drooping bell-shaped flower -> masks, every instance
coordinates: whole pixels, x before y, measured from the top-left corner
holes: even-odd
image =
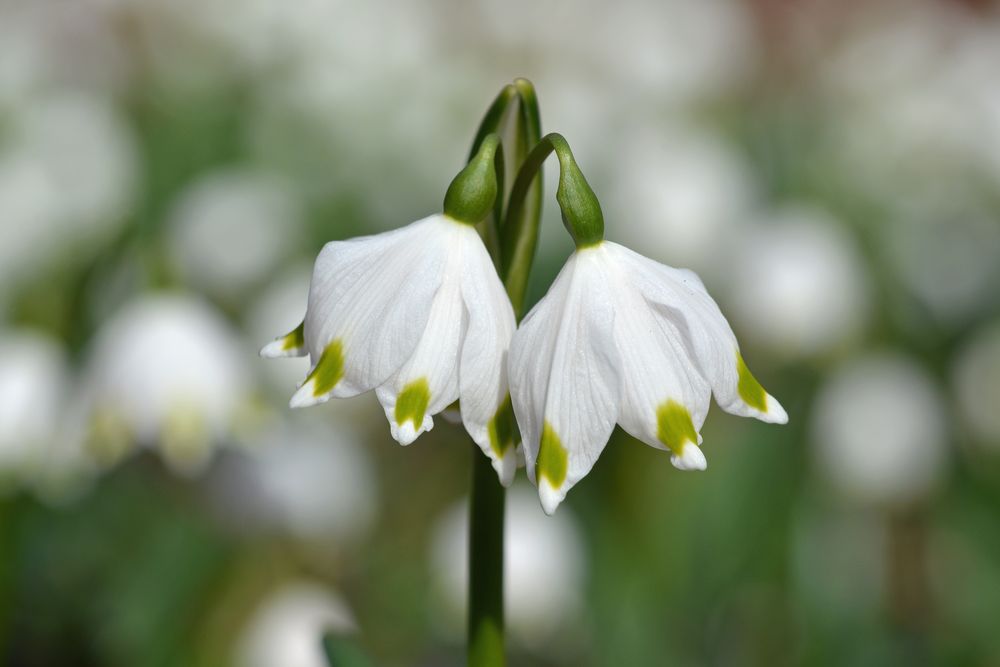
[[[742,359],[734,333],[695,273],[662,265],[620,245],[603,240],[603,220],[598,202],[581,174],[567,179],[566,168],[576,169],[570,155],[559,186],[564,220],[578,246],[544,297],[523,320],[512,341],[509,368],[513,405],[521,431],[529,475],[537,486],[544,509],[551,514],[572,487],[591,470],[618,422],[632,436],[656,448],[671,451],[671,462],[682,471],[706,469],[699,431],[706,417],[712,394],[724,411],[776,423],[788,421],[782,406],[759,385]]]
[[[474,225],[490,214],[497,192],[494,158],[499,141],[491,134],[471,162],[452,183],[445,198],[444,211],[390,232],[326,244],[316,261],[303,325],[264,347],[260,354],[267,357],[310,355],[312,369],[291,400],[291,407],[307,407],[335,398],[351,397],[374,389],[390,423],[392,437],[405,446],[434,426],[432,417],[459,399],[463,425],[482,450],[491,458],[503,484],[511,482],[516,466],[507,384],[506,357],[515,322],[512,308],[489,254]]]

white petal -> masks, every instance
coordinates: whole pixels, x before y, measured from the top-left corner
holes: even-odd
[[[776,399],[763,390],[743,363],[738,344],[730,326],[696,274],[688,270],[674,268],[660,264],[617,244],[605,243],[620,265],[628,268],[628,273],[636,287],[653,306],[666,326],[675,328],[701,374],[710,384],[717,403],[726,411],[741,416],[752,416],[767,422],[786,423],[787,415]]]
[[[613,287],[616,298],[614,335],[621,361],[622,401],[619,422],[628,433],[654,447],[673,450],[675,457],[683,458],[687,442],[696,449],[699,441],[698,433],[707,415],[711,396],[711,388],[685,350],[679,333],[673,323],[660,316],[635,288],[624,272],[627,268],[611,262],[606,272],[613,277]]]
[[[671,457],[671,461],[674,466],[680,470],[689,471],[699,471],[707,469],[707,461],[700,447],[691,443],[685,443],[680,455],[675,454]]]
[[[459,377],[461,416],[466,429],[485,454],[489,456],[502,484],[506,487],[512,482],[517,465],[516,445],[519,440],[508,398],[507,355],[516,324],[512,307],[490,257],[475,231],[470,227],[463,254],[462,294],[468,318],[468,330],[462,347]]]
[[[458,398],[458,361],[462,338],[467,325],[458,272],[460,258],[454,257],[445,273],[442,284],[434,298],[427,324],[412,356],[386,383],[377,388],[376,393],[389,421],[393,438],[403,445],[409,445],[423,432],[433,428],[432,416],[442,411]]]
[[[261,357],[266,358],[301,357],[308,354],[305,346],[303,337],[304,331],[304,322],[293,330],[282,336],[275,339],[263,347],[259,353]]]
[[[618,414],[620,401],[618,367],[619,361],[613,338],[614,315],[607,279],[601,265],[602,246],[577,251],[568,261],[547,294],[525,319],[512,339],[509,368],[513,404],[521,429],[529,476],[537,484],[543,507],[550,515],[564,498],[567,491],[590,471],[610,437]]]
[[[305,342],[314,368],[292,400],[292,406],[297,407],[323,402],[330,398],[354,396],[381,385],[411,357],[426,326],[434,297],[440,285],[449,246],[448,239],[454,224],[438,214],[391,232],[344,241],[328,243],[318,257],[314,271],[305,323]]]

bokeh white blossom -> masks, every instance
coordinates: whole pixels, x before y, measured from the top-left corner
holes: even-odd
[[[1000,394],[1000,322],[994,322],[974,332],[960,348],[952,364],[951,379],[958,414],[967,433],[978,443],[995,452],[1000,452],[1000,410],[997,405]]]
[[[847,229],[829,214],[817,208],[798,205],[789,205],[767,215],[757,223],[744,229],[738,251],[734,253],[728,275],[730,290],[724,304],[730,308],[737,332],[744,332],[750,341],[776,355],[790,359],[798,359],[825,354],[856,341],[865,330],[871,310],[870,276],[857,244]]]
[[[278,420],[251,436],[245,446],[224,462],[211,481],[211,492],[224,516],[236,527],[248,532],[273,531],[310,543],[327,544],[340,551],[355,545],[371,532],[379,507],[378,479],[365,442],[356,426],[345,420],[335,426],[321,419]]]
[[[582,535],[576,518],[567,507],[552,517],[545,515],[532,488],[516,484],[507,495],[504,544],[506,625],[513,639],[521,645],[542,654],[559,649],[551,643],[553,639],[570,630],[580,617],[585,590],[587,566]],[[468,568],[468,502],[463,500],[443,513],[436,524],[431,541],[430,556],[432,582],[443,606],[442,630],[454,637],[460,634],[467,604]]]
[[[927,500],[944,479],[949,463],[949,420],[940,388],[920,364],[898,352],[874,352],[856,358],[835,369],[820,388],[813,409],[811,428],[817,472],[840,494],[851,501],[885,508],[902,507]]]
[[[282,261],[287,260],[301,240],[302,232],[301,206],[293,189],[276,176],[247,169],[230,169],[206,173],[177,197],[168,225],[171,259],[185,279],[202,290],[225,297],[235,297],[262,283]]]
[[[56,339],[34,331],[0,330],[0,485],[29,482],[35,468],[44,462],[43,452],[59,437],[62,414],[69,396],[71,376],[66,352]]]
[[[348,635],[356,633],[356,623],[350,609],[342,598],[318,581],[298,580],[284,583],[258,603],[236,641],[233,651],[233,664],[240,667],[329,667],[322,645],[322,636],[327,632]]]
[[[242,410],[252,398],[253,387],[244,360],[247,349],[225,318],[201,298],[179,294],[153,294],[124,305],[99,331],[89,350],[83,381],[87,391],[95,444],[103,448],[93,454],[109,462],[116,462],[136,446],[154,447],[172,468],[182,474],[197,474],[207,465],[216,446],[234,441],[234,429]]]

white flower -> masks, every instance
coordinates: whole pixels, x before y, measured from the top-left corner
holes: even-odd
[[[304,323],[298,329],[266,346],[260,353],[269,357],[310,355],[312,370],[291,400],[292,407],[311,406],[335,398],[351,397],[374,389],[389,421],[393,438],[405,446],[433,427],[432,417],[460,398],[462,420],[470,435],[491,459],[503,483],[509,484],[517,464],[510,428],[505,356],[516,324],[512,308],[489,255],[474,227],[439,213],[391,232],[327,244],[316,261]]]
[[[76,398],[75,384],[66,353],[61,343],[45,334],[29,330],[0,331],[0,495],[11,488],[31,489],[39,499],[52,504],[62,504],[76,499],[88,488],[93,468],[84,450],[79,402]]]
[[[12,290],[13,286],[62,261],[69,264],[82,261],[117,232],[131,207],[138,170],[135,145],[128,127],[110,103],[101,97],[80,93],[54,93],[35,99],[12,114],[5,124],[4,142],[0,150],[0,293]]]
[[[374,523],[378,504],[378,484],[368,453],[359,434],[349,427],[330,428],[324,420],[298,420],[294,423],[279,423],[264,430],[259,438],[254,438],[241,457],[230,457],[216,479],[222,483],[212,485],[221,509],[238,525],[250,529],[281,530],[303,540],[328,540],[335,546],[353,544],[366,535]]]
[[[324,667],[328,664],[323,651],[322,638],[325,633],[354,634],[357,630],[353,615],[344,601],[320,583],[309,581],[288,582],[262,601],[239,636],[235,646],[234,664],[241,667]]]
[[[296,196],[281,180],[266,173],[248,169],[229,169],[211,172],[198,180],[181,194],[173,209],[168,227],[170,257],[187,279],[215,294],[232,298],[271,274],[296,244],[301,226],[301,211]],[[239,252],[233,252],[228,239],[241,239]]]
[[[29,331],[0,332],[0,486],[8,478],[18,479],[30,474],[33,464],[45,462],[38,452],[48,449],[57,436],[60,417],[64,407],[70,375],[65,352],[57,342],[42,334]]]
[[[997,408],[997,398],[1000,394],[1000,320],[974,332],[970,340],[962,345],[952,365],[952,385],[959,415],[971,436],[986,446],[1000,451],[1000,412]]]
[[[585,548],[576,517],[566,511],[553,518],[545,517],[528,488],[515,485],[508,494],[504,530],[504,577],[505,623],[514,642],[535,652],[553,649],[553,637],[559,637],[558,651],[572,647],[572,628],[579,625],[582,602],[581,591],[585,588],[586,570]],[[430,553],[431,578],[446,608],[443,620],[451,626],[443,630],[460,628],[467,611],[469,566],[468,559],[469,502],[463,499],[443,515],[434,529]]]
[[[511,342],[510,381],[514,410],[521,428],[529,476],[537,484],[544,509],[551,514],[572,487],[591,470],[617,422],[630,434],[655,448],[672,451],[672,463],[681,470],[705,469],[698,432],[706,417],[712,393],[724,411],[776,423],[788,421],[783,407],[758,384],[743,362],[734,334],[695,273],[662,265],[614,243],[605,241],[576,250],[558,276],[547,294],[526,317]]]
[[[732,148],[718,138],[693,128],[681,127],[667,130],[660,115],[651,120],[640,117],[630,130],[634,137],[632,141],[622,142],[623,152],[618,161],[622,167],[615,170],[615,209],[622,212],[617,237],[630,246],[641,247],[646,255],[668,263],[684,259],[685,264],[705,275],[728,268],[728,249],[738,241],[742,225],[754,203],[755,188],[749,167]]]
[[[768,214],[767,219],[745,229],[729,269],[733,320],[753,344],[784,358],[802,358],[828,353],[857,339],[869,321],[871,299],[866,265],[854,239],[843,224],[821,209],[799,205],[790,205]]]
[[[1000,276],[1000,228],[992,208],[979,205],[968,199],[947,199],[932,191],[897,206],[897,212],[881,229],[880,248],[884,248],[886,263],[898,278],[900,284],[928,310],[935,323],[955,330],[977,320],[993,301]]]
[[[850,499],[866,504],[886,506],[902,506],[925,499],[940,483],[946,471],[948,455],[948,423],[940,390],[922,367],[909,358],[894,352],[870,354],[850,361],[831,375],[818,392],[813,410],[812,435],[815,442],[817,467],[837,492]]]
[[[112,462],[135,443],[158,445],[168,464],[181,473],[197,473],[209,462],[215,444],[229,439],[238,414],[252,390],[240,354],[241,341],[221,315],[206,302],[179,295],[148,296],[123,307],[99,332],[90,351],[86,377],[96,445],[105,448],[95,453]]]

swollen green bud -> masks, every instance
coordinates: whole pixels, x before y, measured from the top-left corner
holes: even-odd
[[[478,151],[463,170],[454,178],[446,193],[443,210],[444,214],[457,221],[474,225],[485,219],[493,210],[498,191],[496,164],[501,152],[499,137],[495,134],[489,134],[484,138]]]
[[[599,201],[577,165],[568,144],[559,136],[560,141],[552,140],[560,163],[560,175],[556,198],[561,210],[562,220],[578,248],[588,247],[599,243],[604,240],[604,220]]]
[[[556,153],[560,167],[560,174],[556,197],[561,210],[562,220],[578,248],[584,248],[600,244],[604,239],[604,220],[599,201],[576,163],[569,145],[559,133],[551,133],[541,138],[525,159],[512,188],[506,214],[509,221],[516,221],[522,210],[527,193],[534,178],[540,171],[544,161],[552,152]],[[533,239],[528,251],[533,251]]]

